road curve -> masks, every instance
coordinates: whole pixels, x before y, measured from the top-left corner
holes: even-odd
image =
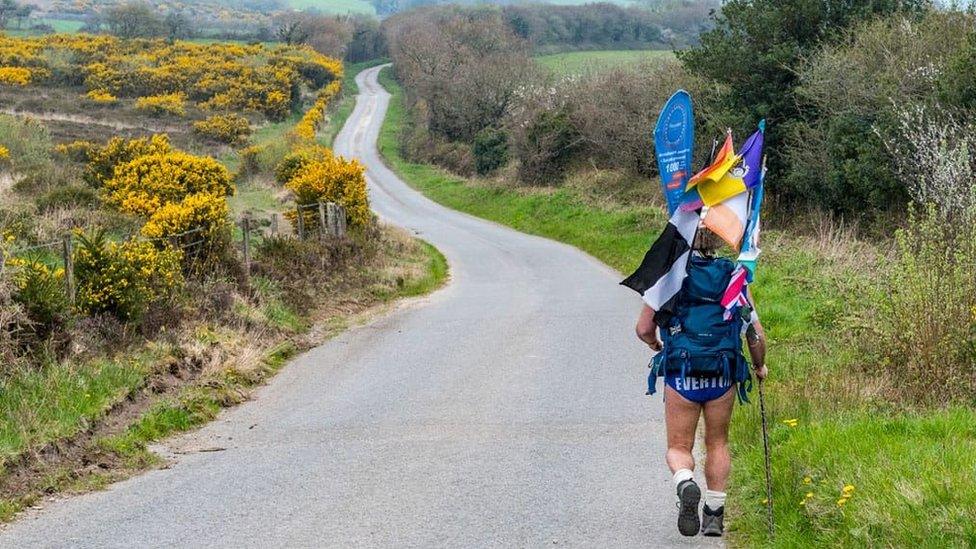
[[[639,300],[617,284],[619,275],[576,249],[445,209],[410,189],[381,163],[374,143],[390,96],[377,84],[377,67],[356,77],[361,90],[356,107],[334,146],[338,153],[359,158],[367,165],[372,205],[383,220],[409,229],[438,247],[449,259],[453,281],[434,295],[346,333],[295,360],[249,402],[226,412],[211,425],[167,444],[181,451],[171,467],[115,484],[106,490],[56,502],[19,520],[0,535],[3,547],[355,547],[542,547],[655,547],[690,544],[676,534],[673,487],[663,462],[664,436],[661,400],[642,395],[647,354],[632,336]]]

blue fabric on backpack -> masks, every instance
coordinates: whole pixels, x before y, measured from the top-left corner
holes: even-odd
[[[673,313],[664,325],[659,326],[664,349],[654,357],[648,381],[648,395],[656,392],[656,378],[666,374],[682,378],[686,376],[705,377],[724,377],[737,383],[740,402],[748,402],[747,392],[752,389],[749,365],[742,351],[741,333],[743,321],[740,315],[735,315],[729,320],[724,319],[725,309],[720,303],[735,267],[733,262],[724,258],[709,258],[694,254],[689,261],[688,272],[673,308]]]

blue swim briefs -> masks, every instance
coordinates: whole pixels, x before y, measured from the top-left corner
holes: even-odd
[[[734,385],[732,381],[723,377],[711,377],[703,378],[691,376],[686,376],[682,378],[679,376],[665,376],[665,383],[677,392],[683,397],[690,401],[701,404],[717,399],[725,395]]]

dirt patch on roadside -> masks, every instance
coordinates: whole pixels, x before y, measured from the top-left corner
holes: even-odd
[[[133,472],[132,464],[124,464],[118,455],[98,446],[97,440],[122,433],[162,397],[173,396],[183,387],[199,378],[206,362],[205,357],[195,356],[175,357],[169,356],[159,362],[146,380],[145,384],[114,405],[101,419],[73,437],[57,441],[33,452],[25,454],[15,461],[8,464],[0,481],[0,498],[19,501],[26,506],[32,505],[39,497],[56,493],[84,478],[98,476],[109,482],[123,478]]]

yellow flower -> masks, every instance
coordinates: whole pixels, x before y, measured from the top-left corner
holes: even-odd
[[[782,420],[782,423],[792,428],[797,426],[799,420],[794,418],[792,419],[788,419]]]
[[[811,492],[807,492],[805,496],[808,499],[815,497],[813,496],[815,495]]]
[[[838,507],[841,507],[845,505],[848,500],[848,498],[844,497],[842,497],[838,499],[837,502]]]
[[[808,476],[805,476],[803,479],[803,483],[806,484],[811,484],[812,480],[812,478]]]
[[[843,493],[848,496],[850,495],[854,492],[855,488],[854,486],[850,484],[846,484],[843,488]]]
[[[19,86],[25,86],[30,83],[32,77],[32,73],[30,69],[21,67],[0,67],[0,84]]]

